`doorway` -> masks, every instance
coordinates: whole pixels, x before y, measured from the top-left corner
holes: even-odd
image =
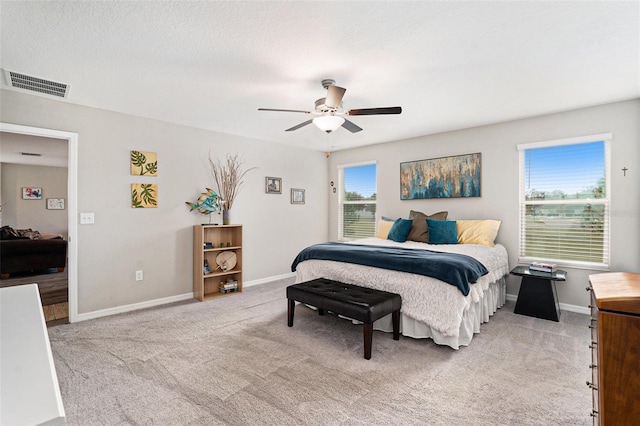
[[[4,123],[0,123],[0,133],[11,133],[39,137],[66,140],[68,145],[67,193],[67,197],[68,249],[67,253],[68,297],[69,322],[77,321],[78,313],[77,298],[78,300],[77,261],[78,252],[77,243],[77,181],[78,165],[77,161],[78,145],[78,134],[70,132]]]

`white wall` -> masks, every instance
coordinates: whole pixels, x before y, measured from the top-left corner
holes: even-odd
[[[299,250],[311,244],[327,240],[327,162],[323,153],[208,131],[71,104],[38,96],[3,90],[0,99],[0,122],[61,130],[78,133],[78,212],[95,212],[95,225],[78,225],[78,310],[80,314],[184,294],[192,292],[192,225],[207,222],[206,217],[189,211],[184,201],[194,201],[205,188],[214,185],[209,169],[208,154],[223,157],[228,153],[241,153],[247,167],[259,167],[247,175],[244,186],[234,203],[231,221],[244,224],[243,275],[245,282],[267,280],[290,272],[291,262]],[[157,183],[159,187],[158,209],[131,209],[130,204],[130,184],[138,182]],[[130,176],[129,150],[157,152],[159,172],[157,178]],[[264,194],[264,176],[282,177],[283,195]],[[289,192],[290,187],[306,189],[306,205],[290,205]],[[135,272],[138,268],[144,270],[144,282],[135,282]]]
[[[517,144],[612,132],[611,187],[611,271],[640,271],[640,167],[640,100],[628,101],[486,126],[427,136],[333,153],[330,159],[329,179],[324,183],[328,189],[330,180],[337,182],[337,165],[372,160],[378,161],[378,216],[407,217],[412,209],[429,214],[443,210],[449,210],[449,219],[495,219],[503,221],[496,241],[508,248],[510,267],[517,265],[518,255],[518,157]],[[482,196],[478,198],[460,199],[400,200],[399,168],[401,162],[471,153],[482,152]],[[568,269],[568,281],[557,285],[560,302],[580,306],[587,306],[589,302],[586,288],[589,274],[601,272],[575,269]],[[330,238],[337,239],[337,194],[330,194]],[[508,280],[508,293],[516,295],[519,288],[519,278],[510,276]],[[622,167],[628,167],[625,178]]]
[[[1,171],[1,184],[3,224],[18,229],[30,228],[41,232],[58,233],[63,235],[66,240],[68,227],[66,210],[47,210],[46,205],[46,198],[60,198],[67,199],[67,169],[62,167],[37,166],[3,163]],[[43,196],[41,200],[22,200],[22,187],[37,187],[42,188]]]

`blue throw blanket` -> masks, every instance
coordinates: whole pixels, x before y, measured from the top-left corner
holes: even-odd
[[[423,275],[435,278],[455,286],[466,296],[470,290],[469,283],[475,283],[478,278],[488,273],[484,265],[470,256],[454,253],[447,253],[418,249],[411,249],[395,247],[385,247],[338,243],[323,243],[308,247],[301,251],[295,259],[291,267],[292,271],[295,271],[299,263],[309,259],[329,260],[363,265]]]

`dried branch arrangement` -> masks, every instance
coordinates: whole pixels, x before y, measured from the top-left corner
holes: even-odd
[[[214,160],[209,153],[209,160],[211,167],[211,173],[218,188],[218,191],[223,201],[223,206],[225,210],[230,210],[243,182],[244,176],[250,171],[257,167],[252,167],[243,171],[243,159],[237,154],[227,154],[226,158],[226,162],[222,163],[219,159]]]

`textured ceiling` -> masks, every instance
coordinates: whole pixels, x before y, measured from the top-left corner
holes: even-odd
[[[343,149],[640,97],[640,2],[506,2],[248,2],[69,2],[1,1],[1,68],[70,84],[68,102],[322,151]],[[290,133],[284,130],[310,118],[303,114],[256,111],[260,107],[309,110],[325,92],[319,81],[329,77],[348,90],[344,98],[345,109],[385,106],[403,106],[402,115],[351,117],[364,131],[352,134],[342,128],[328,135],[311,125]]]

